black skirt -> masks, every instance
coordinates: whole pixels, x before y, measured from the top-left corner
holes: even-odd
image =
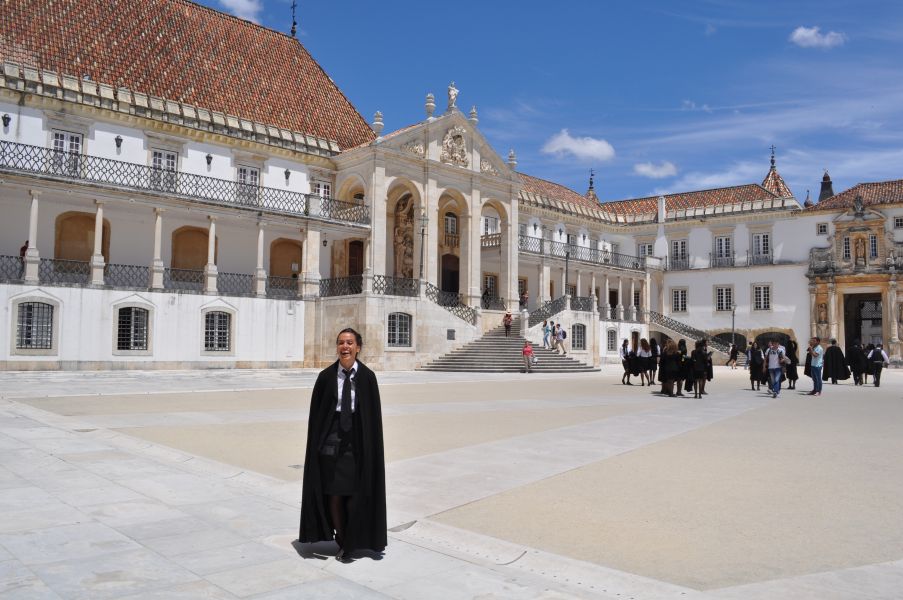
[[[329,432],[319,455],[319,463],[323,492],[329,495],[347,496],[354,495],[357,490],[356,464],[352,440],[354,431],[343,432],[339,426],[340,414],[337,410],[332,421]]]

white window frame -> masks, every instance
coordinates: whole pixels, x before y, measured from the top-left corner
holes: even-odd
[[[166,148],[152,147],[150,155],[151,177],[151,186],[158,190],[169,191],[175,191],[177,183],[177,175],[179,162],[179,152]]]
[[[637,308],[640,308],[641,296],[641,292],[638,290],[634,290],[633,295],[633,306]]]
[[[894,219],[894,229],[903,229],[903,216],[895,216]]]
[[[637,256],[640,257],[653,256],[654,248],[654,243],[648,242],[641,242],[637,244]]]
[[[713,287],[714,295],[714,307],[716,312],[730,312],[734,304],[734,288],[730,285],[717,285]]]
[[[728,258],[732,256],[733,250],[732,236],[728,235],[714,237],[714,253],[716,258]]]
[[[50,133],[51,165],[54,173],[75,176],[80,175],[81,160],[84,150],[84,141],[86,136],[82,132],[53,128]]]
[[[387,347],[394,348],[411,348],[413,345],[413,319],[412,315],[402,312],[391,312],[387,318]]]
[[[571,350],[577,350],[586,351],[586,326],[581,323],[576,323],[571,326],[571,330],[570,334],[571,338]]]
[[[772,310],[772,293],[773,291],[772,284],[768,283],[754,283],[752,286],[752,310],[758,312],[767,312]]]
[[[671,258],[678,259],[688,260],[689,256],[688,249],[688,238],[679,238],[670,240]]]
[[[688,313],[688,288],[683,287],[679,288],[671,288],[671,312],[683,314]]]
[[[869,234],[869,256],[871,259],[875,259],[879,257],[878,248],[878,238],[876,234]]]
[[[458,235],[458,218],[456,214],[448,210],[444,215],[444,233],[447,235]]]
[[[261,167],[248,164],[240,163],[236,165],[236,172],[237,192],[238,198],[241,203],[256,205],[258,202],[259,190],[261,183]]]
[[[849,236],[844,236],[842,240],[842,256],[843,260],[851,260],[852,256],[851,255],[851,240]]]
[[[317,196],[326,199],[333,197],[331,193],[332,186],[331,182],[320,180],[312,180],[310,185],[311,189],[311,195]]]
[[[59,340],[61,303],[45,296],[35,295],[33,296],[24,296],[16,298],[12,301],[10,313],[10,355],[27,356],[57,356],[59,349]],[[42,303],[50,306],[52,310],[50,322],[50,337],[51,341],[50,348],[18,348],[19,334],[19,314],[21,305],[30,303]]]
[[[131,302],[127,302],[122,304],[117,304],[113,306],[112,330],[112,354],[115,356],[150,356],[153,352],[153,336],[154,308],[151,304]],[[141,348],[119,349],[119,328],[120,310],[137,309],[146,311],[145,336],[145,347]]]
[[[201,356],[218,357],[235,356],[237,333],[237,314],[235,310],[221,305],[215,305],[202,309],[200,322]],[[229,315],[229,350],[218,350],[207,350],[207,315],[211,313],[224,313]]]
[[[752,243],[751,245],[753,256],[771,256],[772,254],[771,232],[756,232],[752,234]]]
[[[489,291],[489,295],[492,297],[498,296],[498,275],[495,273],[484,272],[483,277],[483,291]]]
[[[482,235],[488,235],[495,234],[500,232],[499,218],[497,217],[485,215],[481,217],[482,225]]]
[[[606,346],[608,352],[617,352],[617,330],[610,327],[607,331]]]
[[[829,228],[828,223],[816,223],[816,235],[828,235]]]

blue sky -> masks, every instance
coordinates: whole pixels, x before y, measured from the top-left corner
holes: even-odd
[[[298,0],[299,39],[369,121],[376,110],[383,111],[387,132],[424,119],[424,94],[433,91],[442,110],[449,82],[455,81],[460,93],[457,104],[466,112],[476,104],[482,132],[501,155],[515,148],[520,170],[585,192],[590,168],[596,169],[596,191],[603,201],[761,181],[769,166],[769,146],[777,146],[777,167],[801,202],[809,189],[816,198],[823,169],[829,169],[837,193],[859,182],[903,178],[903,3],[895,0],[848,2],[835,0],[765,1],[706,0],[509,2],[320,1]],[[291,28],[290,0],[202,0],[205,4],[286,32]]]

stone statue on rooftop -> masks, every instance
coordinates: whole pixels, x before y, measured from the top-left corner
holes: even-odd
[[[448,103],[447,110],[451,111],[456,108],[456,101],[459,92],[455,85],[452,81],[448,88]]]

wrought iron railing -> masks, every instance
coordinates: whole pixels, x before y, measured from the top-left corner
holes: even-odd
[[[530,313],[528,323],[530,327],[534,326],[561,312],[567,308],[567,296],[560,297],[549,301]]]
[[[518,243],[520,252],[551,256],[558,258],[633,270],[644,270],[646,265],[646,257],[641,257],[622,254],[608,250],[591,248],[547,240],[530,236],[520,235]]]
[[[617,306],[611,305],[608,310],[609,319],[614,321],[619,319],[619,311]]]
[[[251,274],[244,274],[219,272],[217,275],[217,291],[221,294],[237,296],[249,296],[255,294],[255,283],[254,285],[255,276]]]
[[[328,297],[345,296],[361,294],[363,290],[363,279],[361,275],[356,275],[338,278],[321,279],[319,285],[320,297]]]
[[[495,233],[493,234],[487,234],[481,236],[481,248],[488,248],[497,247],[501,245],[501,233]]]
[[[79,261],[56,259],[41,259],[39,266],[39,279],[41,283],[54,284],[79,284],[84,285],[90,282],[91,270],[90,263],[86,261]]]
[[[668,261],[667,270],[686,270],[690,269],[690,261],[689,256],[679,256],[677,257],[669,257]]]
[[[163,281],[164,289],[174,289],[194,291],[204,291],[205,273],[203,270],[182,269],[176,268],[164,268]]]
[[[0,145],[0,171],[34,173],[49,177],[115,186],[222,204],[295,215],[306,215],[360,224],[370,224],[369,210],[367,206],[318,197],[282,189],[248,185],[234,181],[178,171],[165,170],[142,164],[131,163],[105,158],[59,151],[38,146],[2,141]]]
[[[104,267],[104,281],[105,285],[117,288],[124,288],[147,289],[150,285],[150,268],[146,266],[127,265],[119,264],[106,264]]]
[[[376,274],[373,278],[373,292],[377,294],[393,296],[418,297],[420,290],[420,279],[394,277]]]
[[[774,262],[772,253],[749,253],[747,260],[748,265],[752,266],[757,265],[770,265]]]
[[[443,291],[428,281],[426,284],[426,295],[428,299],[443,307],[454,315],[473,325],[476,323],[476,309],[462,303],[461,294]]]
[[[457,248],[460,244],[460,238],[459,234],[444,233],[444,245],[448,247],[453,247]]]
[[[266,293],[268,297],[287,298],[293,298],[298,296],[299,287],[298,282],[298,278],[294,277],[268,276],[266,284]]]
[[[24,261],[21,257],[15,256],[5,256],[0,256],[0,281],[9,282],[20,281],[24,279]]]
[[[711,267],[715,268],[724,267],[735,267],[735,255],[732,254],[728,255],[718,255],[715,253],[710,253],[710,263]]]
[[[485,295],[481,297],[481,307],[485,310],[507,310],[508,308],[507,299],[502,297],[491,295]]]
[[[571,302],[571,310],[578,311],[592,312],[593,308],[593,297],[588,297],[573,296],[570,298]]]
[[[710,336],[705,332],[682,322],[657,312],[649,310],[648,314],[650,322],[682,335],[691,341],[702,339],[707,339],[709,347],[724,353],[728,353],[730,349],[729,345],[721,341]]]

